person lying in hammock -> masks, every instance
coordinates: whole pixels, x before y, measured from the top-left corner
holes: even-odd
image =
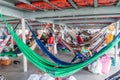
[[[79,45],[84,43],[84,41],[82,37],[80,32],[79,32],[76,38],[77,38],[77,41]]]
[[[81,60],[81,62],[83,62],[90,57],[92,57],[92,53],[89,49],[89,45],[85,45],[87,46],[78,46],[78,50],[75,51],[75,56],[72,60],[71,62],[73,62],[77,59],[80,58]]]

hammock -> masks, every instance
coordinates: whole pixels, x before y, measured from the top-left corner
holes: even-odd
[[[72,47],[68,45],[66,41],[61,38],[58,39],[59,43],[60,43],[70,50],[72,52],[74,52]]]
[[[48,50],[41,41],[42,40],[38,39],[34,32],[32,30],[28,23],[25,23],[29,26],[28,27],[30,30],[33,36],[33,37],[37,43],[40,48],[41,48],[44,53],[45,54],[56,63],[64,65],[70,65],[71,63],[66,62],[62,61],[57,58],[51,53],[48,51]]]
[[[13,51],[11,52],[5,52],[0,54],[0,58],[1,57],[5,56],[15,58],[17,57],[17,54]]]
[[[1,44],[0,47],[0,57],[6,56],[9,57],[16,58],[17,56],[16,51],[4,52],[5,53],[1,52],[4,50],[6,44],[7,44],[11,37],[11,35],[8,35],[8,33],[4,31],[4,32],[7,37]],[[20,20],[13,29],[15,32],[16,30],[16,29],[18,26],[20,22]]]
[[[2,52],[0,53],[0,57],[1,57],[5,56],[14,58],[18,57],[18,53],[21,54],[21,52],[18,48],[13,51],[7,52]],[[37,42],[33,41],[28,45],[33,51],[35,49],[37,44],[35,43]]]
[[[97,41],[92,44],[91,45],[90,47],[92,52],[95,52],[98,47],[102,44],[103,40],[105,40],[105,35],[107,34],[105,33],[101,35]]]
[[[117,44],[120,40],[120,33],[116,36],[112,42],[102,49],[95,55],[93,55],[93,57],[82,63],[70,65],[68,66],[59,65],[49,61],[45,59],[39,55],[37,54],[26,45],[25,44],[17,35],[13,30],[9,24],[8,24],[6,20],[2,14],[0,14],[0,15],[5,23],[8,29],[13,37],[17,44],[20,49],[30,62],[31,62],[37,67],[43,71],[51,75],[52,76],[57,77],[61,77],[68,76],[80,70],[85,67],[89,64],[91,63],[100,57],[108,50]]]
[[[18,47],[13,51],[12,52],[10,48],[10,52],[2,52],[0,53],[0,57],[6,56],[9,57],[16,58],[18,53],[21,54],[21,52],[18,48]],[[35,49],[37,44],[36,43],[34,39],[33,41],[30,41],[32,42],[27,45],[33,50]],[[6,41],[2,43],[4,43],[4,47],[2,44],[3,47],[1,47],[2,49],[6,48],[5,47],[6,42],[5,44]],[[10,36],[11,37],[9,34],[8,37]],[[8,41],[7,40],[7,42],[8,42]],[[3,51],[4,50],[2,50],[2,51]],[[1,49],[0,49],[0,50],[1,50]]]
[[[95,42],[89,47],[92,49],[92,53],[93,52],[97,49],[99,45],[101,45],[100,41],[101,43],[106,33],[105,34],[105,30],[108,28],[106,26],[105,28],[100,30],[101,31],[98,36],[98,33],[96,37],[95,35],[96,39],[95,37],[94,40]],[[73,51],[73,47],[69,45],[66,41],[61,38],[58,39],[59,43],[60,43],[70,50],[72,53]],[[86,42],[83,44],[81,44],[81,46],[84,45],[82,46],[89,44],[90,44],[90,42]],[[103,33],[103,31],[104,31],[104,32]],[[102,37],[102,38],[101,39],[101,37]],[[93,40],[93,39],[92,38],[92,40]],[[97,41],[96,42],[96,40],[97,40]]]
[[[89,42],[92,42],[90,41],[94,42],[98,40],[100,36],[104,34],[106,31],[108,27],[106,27],[102,29],[91,39],[90,40]]]
[[[7,37],[0,45],[0,55],[1,53],[5,47],[6,43],[7,44],[11,37],[10,35],[7,35]]]

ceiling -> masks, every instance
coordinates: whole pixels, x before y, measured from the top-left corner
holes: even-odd
[[[29,19],[30,24],[33,26],[38,26],[41,24],[51,23],[63,25],[75,27],[86,28],[102,28],[110,24],[119,20],[120,18],[120,0],[0,0],[0,12],[5,15],[5,16],[9,23],[14,24],[16,24],[22,18]],[[0,23],[3,24],[2,18],[1,20],[0,18]]]

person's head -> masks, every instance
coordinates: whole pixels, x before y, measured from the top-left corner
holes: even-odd
[[[81,45],[82,46],[78,46],[78,50],[81,50],[83,46]]]
[[[78,34],[79,35],[81,35],[80,31]]]
[[[52,37],[53,36],[52,33],[49,33],[49,36]]]
[[[86,44],[85,47],[87,49],[89,49],[90,45],[91,44]]]

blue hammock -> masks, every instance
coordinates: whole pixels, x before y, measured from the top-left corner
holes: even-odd
[[[56,57],[51,53],[49,51],[44,45],[40,39],[38,39],[34,32],[32,30],[30,25],[26,22],[26,24],[27,24],[29,29],[30,29],[31,32],[33,37],[37,43],[40,48],[41,48],[44,53],[45,54],[56,63],[58,64],[65,65],[77,64],[81,62],[78,62],[74,63],[62,61]]]
[[[44,53],[45,54],[56,63],[58,64],[65,65],[77,64],[81,62],[73,63],[62,61],[54,56],[53,54],[48,51],[48,50],[41,41],[42,40],[38,39],[34,32],[32,30],[30,25],[26,22],[26,23],[28,26],[28,27],[30,30],[33,36],[33,37],[37,43],[38,45]],[[113,42],[120,36],[120,32],[113,40],[112,42]],[[93,54],[96,54],[100,52],[101,50],[102,52],[103,47],[99,52]]]

